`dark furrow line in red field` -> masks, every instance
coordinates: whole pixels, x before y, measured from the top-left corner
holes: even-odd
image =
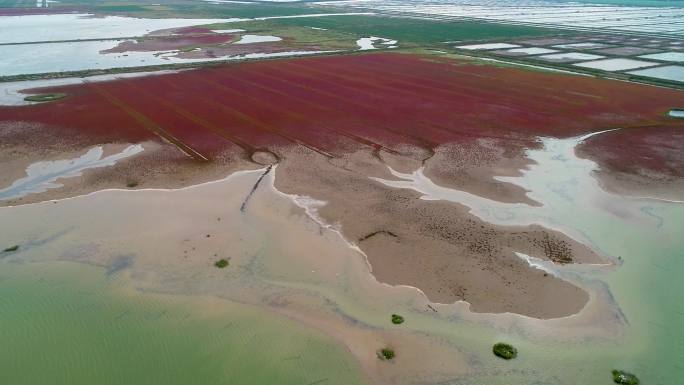
[[[483,90],[483,83],[470,84],[472,78],[478,74],[468,73],[466,77],[464,73],[454,71],[455,66],[437,62],[427,62],[422,59],[412,59],[401,58],[400,63],[395,60],[387,61],[388,55],[374,54],[368,55],[361,55],[352,63],[342,66],[332,61],[317,63],[314,69],[330,68],[332,73],[347,72],[352,69],[352,65],[357,68],[363,65],[362,70],[371,71],[384,77],[388,77],[397,82],[412,86],[417,86],[428,83],[433,84],[435,89],[441,92],[449,92],[459,97],[500,100],[508,96],[492,91]],[[466,92],[459,92],[452,89],[443,90],[443,82],[453,83],[458,82],[459,88],[467,86]],[[531,94],[521,94],[517,91],[517,87],[512,87],[507,92],[511,95],[517,94],[529,98]],[[421,76],[417,77],[416,73],[424,74],[426,65],[432,67],[428,77]],[[485,91],[489,93],[483,97],[475,96]],[[401,79],[411,79],[413,83],[407,83]],[[304,61],[296,61],[297,65],[303,65]],[[546,102],[548,98],[537,100],[541,102]],[[556,98],[565,103],[566,99]],[[294,65],[295,61],[289,63]]]
[[[611,93],[614,92],[614,88],[607,88],[608,84],[599,82],[596,79],[588,78],[595,81],[588,82],[582,76],[562,75],[563,79],[558,77],[559,74],[552,74],[556,77],[549,76],[546,80],[549,82],[541,82],[531,78],[539,75],[530,71],[516,70],[513,74],[517,76],[501,76],[498,74],[494,74],[484,77],[492,80],[492,86],[496,81],[500,84],[502,89],[510,90],[521,89],[530,89],[529,95],[538,94],[551,95],[566,94],[568,98],[561,98],[562,102],[559,106],[566,104],[574,104],[579,107],[591,110],[597,99],[606,104],[612,101]],[[628,111],[632,105],[641,107],[642,102],[635,100],[631,101],[627,100],[623,100],[621,104],[614,105],[622,110]],[[579,95],[575,93],[577,86],[572,87],[577,84],[581,84],[581,88],[584,94],[591,92],[595,95],[586,95],[580,100]],[[453,71],[466,77],[478,76],[472,72],[453,70]],[[562,109],[576,116],[581,116],[583,111]],[[483,65],[481,71],[492,72],[492,68]],[[548,86],[543,86],[539,84],[551,84]],[[561,111],[557,107],[555,111]],[[613,82],[612,86],[617,85]],[[573,88],[569,90],[566,88]]]
[[[359,57],[359,61],[352,64],[357,68],[363,65],[360,70],[372,72],[391,81],[413,87],[427,87],[423,84],[431,84],[430,91],[452,94],[457,97],[463,97],[471,99],[488,100],[514,99],[510,95],[521,94],[514,88],[510,89],[506,95],[482,89],[482,84],[465,84],[473,77],[458,76],[447,70],[453,66],[448,67],[439,63],[428,63],[432,68],[431,72],[425,76],[416,76],[417,72],[421,74],[425,68],[425,63],[420,63],[417,59],[405,60],[400,63],[390,62],[380,62],[373,60],[380,55],[367,55]],[[324,68],[330,69],[329,75],[347,73],[353,68],[349,65],[340,66],[332,62],[325,62],[313,67],[317,70]],[[469,87],[463,92],[444,88],[445,81],[449,84],[458,83],[459,87],[465,86]],[[287,64],[302,66],[302,62],[292,62]],[[539,98],[538,102],[545,102],[548,100]],[[525,94],[520,96],[528,97],[531,95]],[[483,93],[487,94],[483,96],[478,96]],[[556,98],[560,101],[564,99]]]
[[[417,61],[422,59],[417,59],[405,60],[400,63],[381,61],[380,55],[364,55],[359,61],[365,63],[371,63],[377,66],[381,66],[383,72],[387,69],[398,69],[398,72],[392,72],[392,74],[405,78],[412,78],[422,83],[428,82],[435,83],[435,78],[438,77],[442,78],[447,75],[448,80],[455,80],[461,82],[466,81],[473,77],[473,73],[466,74],[454,69],[459,67],[452,64],[440,63],[432,63],[436,67],[434,73],[430,75],[432,78],[415,77],[411,75],[410,69],[414,69],[421,68]],[[524,93],[518,92],[521,88],[517,86],[524,82],[515,81],[509,78],[489,77],[486,78],[495,79],[500,83],[512,85],[511,87],[506,87],[508,94],[515,94],[524,97],[528,97],[540,94],[540,92],[528,92]],[[527,89],[534,88],[538,90],[551,91],[544,94],[563,103],[580,104],[571,99],[564,98],[557,96],[558,90],[545,87],[538,87],[533,84],[524,83]],[[474,85],[466,91],[473,92],[478,92],[482,90],[482,82]],[[493,91],[486,97],[494,97],[498,99],[509,95],[501,95]],[[548,98],[536,98],[541,102],[546,102]],[[405,67],[410,65],[409,72]],[[459,88],[464,84],[459,83]],[[458,78],[451,75],[459,75]]]
[[[225,85],[216,78],[211,82],[199,76],[196,76],[198,80],[214,87],[230,93],[239,97],[247,97],[255,102],[267,105],[271,111],[277,111],[298,120],[306,122],[313,126],[314,122],[300,113],[276,107],[275,103],[264,103],[261,97],[258,99],[250,95],[240,93]],[[380,144],[341,129],[336,129],[328,126],[323,123],[315,123],[321,128],[332,131],[348,138],[363,145],[376,149],[382,149],[391,153],[397,153],[397,151]],[[275,95],[280,95],[289,98],[294,98],[310,105],[312,103],[301,98],[274,90],[251,82],[252,86],[258,87],[266,91]],[[232,81],[241,82],[241,78],[231,78]],[[215,72],[218,76],[218,70],[209,70]]]
[[[548,97],[539,97],[525,93],[519,92],[514,88],[507,89],[504,95],[484,88],[480,85],[469,85],[471,79],[462,77],[442,76],[440,72],[441,68],[434,68],[434,74],[430,74],[430,78],[411,75],[419,71],[413,71],[403,68],[397,71],[394,64],[376,64],[376,62],[361,62],[365,65],[362,69],[345,66],[341,66],[328,62],[321,63],[312,68],[307,68],[300,62],[290,61],[287,65],[301,67],[316,73],[348,79],[359,82],[359,70],[373,75],[377,75],[376,79],[387,79],[381,83],[374,81],[375,87],[383,87],[406,94],[413,93],[406,90],[410,88],[423,90],[416,93],[425,98],[437,99],[433,96],[440,95],[462,98],[489,104],[495,99],[497,104],[513,103],[521,97],[528,101],[533,101],[536,108],[544,106],[544,111],[535,112],[540,115],[551,115],[558,112],[556,106],[549,105],[549,99],[555,99],[560,102],[568,102],[552,95]],[[450,85],[458,82],[459,91],[445,85]],[[418,68],[418,64],[410,63],[412,68]],[[403,88],[392,86],[394,84],[403,85]],[[434,79],[443,79],[440,82]],[[463,87],[466,91],[460,91]]]
[[[222,103],[220,103],[202,96],[202,100],[207,104],[227,113],[231,116],[235,117],[240,121],[247,124],[255,129],[284,139],[289,143],[297,144],[328,157],[335,157],[327,150],[304,139],[286,133],[267,122],[242,109],[241,106],[229,107]],[[263,107],[268,105],[256,99],[250,97],[249,95],[237,93],[229,88],[204,79],[198,74],[187,74],[196,81],[214,88],[218,88],[222,91],[227,91],[234,95],[241,102],[248,97],[256,103],[251,103],[251,106]],[[176,88],[185,92],[196,87],[195,83],[190,82],[190,84],[184,84],[184,88],[179,86]],[[236,99],[231,99],[233,104],[237,105]]]
[[[540,113],[536,113],[536,118],[530,121],[531,117],[526,117],[520,116],[516,118],[509,117],[507,120],[516,119],[522,119],[519,124],[525,126],[532,124],[537,126],[551,123],[561,128],[565,127],[557,123],[553,123],[553,118],[560,110],[575,116],[582,116],[583,111],[577,108],[571,111],[569,104],[573,104],[568,101],[564,102],[554,107],[557,112],[548,116],[547,114],[545,121],[538,121],[546,115]],[[324,65],[317,65],[316,69],[306,68],[307,70],[328,76],[339,76],[340,73],[345,71],[338,68],[333,68],[328,72],[321,72],[320,69],[327,67]],[[443,125],[430,121],[423,121],[423,124],[431,125],[436,128],[446,129],[450,132],[455,133],[466,134],[461,130],[456,131],[450,126],[446,127]],[[489,128],[495,128],[498,132],[499,120],[496,120],[493,126],[490,119]],[[579,107],[586,106],[587,109],[593,107],[593,104],[585,103],[575,103]],[[386,75],[385,69],[375,70],[376,74],[379,70],[380,75]],[[528,101],[532,98],[528,95],[522,95],[525,97],[522,100]],[[519,104],[519,100],[512,100],[513,105]],[[438,93],[433,89],[428,89],[429,93]],[[625,109],[623,105],[618,105],[618,110]],[[369,69],[364,67],[362,71],[371,72]],[[511,138],[506,136],[495,136],[502,138]],[[349,70],[353,68],[350,66],[345,66]],[[364,88],[369,83],[363,83]],[[568,106],[568,108],[562,108],[562,106]],[[485,122],[481,122],[477,125],[481,125]],[[464,83],[460,82],[459,87]],[[364,57],[369,57],[373,55],[368,55]],[[534,105],[535,109],[539,106]],[[500,105],[498,103],[493,106]],[[353,79],[356,80],[356,75]],[[522,111],[517,112],[522,113]]]
[[[414,115],[411,115],[405,119],[413,121],[418,125],[422,125],[424,129],[426,126],[443,132],[450,136],[461,137],[465,136],[470,137],[487,137],[524,142],[529,142],[526,140],[521,140],[510,136],[500,135],[484,135],[480,133],[474,134],[468,131],[459,130],[444,126],[437,123],[418,118]],[[317,78],[316,81],[322,81],[333,86],[346,88],[355,93],[363,94],[363,92],[358,91],[357,87],[344,86],[338,83],[333,83],[329,81],[322,80]],[[486,127],[496,131],[500,131],[497,126],[491,124],[485,124],[485,122],[478,122],[478,128]],[[373,97],[377,99],[378,97],[373,95]],[[357,107],[360,104],[356,103]]]
[[[233,82],[247,84],[247,85],[261,89],[267,92],[274,93],[288,97],[292,97],[292,94],[285,91],[278,90],[272,87],[267,86],[255,80],[251,80],[237,75],[227,73],[227,71],[221,71],[220,77]],[[300,96],[295,96],[302,100],[306,100],[306,103],[311,106],[320,111],[324,111],[328,113],[333,113],[339,110],[320,104],[308,100]],[[267,75],[263,73],[256,73],[258,74],[249,73],[250,76],[255,77],[266,77]],[[269,83],[273,83],[271,80]]]
[[[354,79],[355,75],[347,76],[337,74],[333,75],[327,72],[310,69],[306,70],[322,76],[315,77],[315,81],[324,83],[348,90],[359,95],[365,95],[367,99],[382,100],[382,93],[372,91],[372,89],[387,91],[390,95],[402,94],[409,98],[419,101],[426,101],[430,100],[439,105],[444,105],[448,103],[457,103],[454,101],[427,95],[435,90],[430,89],[429,92],[422,92],[418,93],[384,85],[379,85],[378,83],[364,82]],[[430,126],[449,134],[455,133],[450,127],[446,127],[435,122],[416,117],[415,115],[410,115],[416,123]],[[459,100],[457,105],[450,105],[450,114],[464,113],[468,111],[464,106],[463,100]],[[479,125],[485,126],[493,128],[490,118],[488,124],[480,121]],[[329,77],[337,78],[343,80],[342,82],[331,79]],[[464,99],[475,99],[469,96],[464,96]],[[466,103],[473,103],[473,100],[467,100]],[[287,65],[283,66],[287,68]]]
[[[149,118],[104,89],[104,88],[92,82],[86,82],[86,84],[98,94],[108,100],[111,104],[116,106],[135,120],[143,127],[147,129],[168,143],[172,144],[182,152],[198,161],[208,161],[208,158],[180,140],[170,133],[162,128]]]
[[[517,137],[503,134],[499,135],[478,133],[474,133],[471,131],[460,129],[456,129],[450,126],[445,126],[438,123],[423,119],[415,119],[415,116],[411,116],[416,123],[433,128],[458,137],[466,137],[481,138],[485,137],[490,138],[505,140],[522,143],[528,143],[530,139],[521,139]],[[490,119],[489,123],[482,121],[477,122],[478,130],[484,128],[488,128],[494,131],[501,132],[500,125],[497,120],[494,125]],[[358,92],[358,87],[343,86],[348,89]],[[342,86],[339,83],[332,83],[332,84]],[[363,87],[367,83],[362,83]],[[327,84],[331,84],[330,80]],[[321,80],[317,78],[316,81]],[[283,67],[281,64],[279,67]],[[305,68],[307,70],[311,69]]]
[[[510,94],[506,96],[499,95],[497,99],[492,99],[493,95],[480,96],[489,92],[480,89],[470,93],[455,91],[449,88],[444,88],[449,84],[437,83],[419,78],[414,82],[407,82],[400,79],[412,77],[400,73],[394,74],[383,69],[371,68],[364,68],[359,71],[369,72],[373,74],[379,75],[378,78],[389,76],[389,81],[384,83],[376,81],[363,82],[358,80],[359,73],[353,71],[348,65],[344,68],[331,68],[324,65],[320,65],[313,68],[307,68],[298,63],[291,62],[284,65],[285,67],[290,66],[298,67],[320,75],[336,78],[340,78],[348,82],[358,84],[360,89],[370,88],[381,89],[393,93],[398,93],[413,97],[419,96],[421,98],[435,101],[443,103],[447,100],[436,95],[444,95],[449,101],[453,100],[458,102],[465,100],[470,103],[477,102],[488,105],[492,104],[492,100],[496,100],[496,105],[507,104],[513,103],[515,99],[509,95],[513,92],[506,91]],[[538,111],[532,112],[536,115],[543,116],[551,116],[550,110],[545,112]],[[395,87],[389,83],[403,85],[403,87]],[[325,71],[320,68],[330,68],[330,71]],[[434,84],[434,86],[422,85],[427,83]],[[536,107],[541,106],[541,102],[534,105]],[[462,82],[464,79],[454,79]],[[454,100],[454,97],[462,99],[460,100]],[[530,99],[529,95],[525,95],[526,98]],[[548,97],[544,100],[548,101]]]
[[[305,104],[323,113],[329,114],[325,119],[329,121],[338,119],[341,112],[339,108],[331,108],[325,105],[312,101],[301,96],[294,95],[297,90],[290,87],[287,92],[278,90],[261,84],[266,82],[273,84],[273,80],[263,79],[259,79],[260,83],[256,81],[247,79],[245,76],[240,76],[230,75],[225,71],[220,74],[219,78],[229,82],[234,87],[248,85],[246,93],[256,88],[264,90],[269,94],[276,94],[284,96],[289,99],[295,98],[302,101]],[[368,133],[368,131],[388,131],[371,125],[367,125],[363,128],[364,136],[358,134],[350,133],[350,134],[362,139],[366,136],[373,138],[374,136]],[[388,152],[401,154],[401,153],[384,145],[374,142],[375,139],[368,139],[369,143],[379,145]],[[330,127],[326,124],[326,128],[330,128],[334,130],[340,130],[347,133],[346,129],[338,129]],[[301,88],[301,91],[305,91],[307,96],[311,96],[311,92]],[[256,77],[259,78],[262,74],[255,75],[249,74],[252,78]],[[403,134],[396,134],[400,137],[407,137]],[[387,134],[378,136],[384,138]],[[354,113],[352,110],[347,115]],[[347,129],[354,129],[349,126]]]
[[[182,115],[175,106],[164,105],[157,95],[161,93],[159,90],[162,86],[158,79],[146,78],[141,78],[129,81],[124,79],[119,81],[107,83],[106,86],[109,92],[115,95],[148,116],[152,120],[186,144],[196,149],[210,159],[230,147],[244,152],[244,148],[233,142],[204,127],[187,116]],[[141,89],[148,90],[141,93]]]
[[[302,97],[287,93],[241,77],[228,76],[231,82],[240,83],[261,89],[271,94],[280,96],[291,99],[295,99],[308,106],[318,109],[328,111],[335,111],[332,109],[326,108]],[[334,128],[324,124],[321,127],[343,135],[368,146],[376,149],[380,148],[388,152],[398,154],[398,151],[376,142],[372,140],[347,131],[340,128]],[[311,119],[298,112],[290,111],[283,108],[279,108],[284,113],[304,121],[317,125],[322,123],[315,122]],[[224,88],[233,92],[237,92],[228,87],[221,82],[219,85]],[[263,103],[260,96],[258,99],[249,95],[250,99]],[[219,78],[226,78],[224,71]],[[221,79],[215,79],[217,82]],[[246,94],[238,94],[242,96]],[[271,107],[273,104],[269,104]]]
[[[203,118],[190,111],[183,108],[174,103],[172,103],[165,99],[154,95],[140,86],[128,82],[127,85],[135,89],[142,94],[148,95],[150,99],[157,101],[172,111],[182,116],[196,124],[211,131],[212,132],[225,140],[231,142],[251,154],[254,150],[252,145],[226,133],[220,128]],[[160,78],[155,79],[168,84],[168,80]]]
[[[298,144],[313,151],[330,158],[335,157],[325,150],[319,148],[314,145],[302,140],[284,133],[277,129],[270,126],[259,119],[250,116],[242,112],[209,99],[199,96],[200,99],[209,105],[227,112],[232,115],[245,122],[247,122],[259,129],[264,130],[281,137],[293,143]],[[179,90],[180,91],[184,91],[168,80],[163,80],[166,84]],[[254,151],[254,149],[250,147],[250,151]],[[225,129],[216,128],[220,131]]]
[[[461,76],[461,78],[478,78],[490,80],[498,82],[502,84],[507,84],[513,86],[506,88],[517,89],[522,86],[532,91],[536,90],[535,94],[542,90],[546,94],[557,94],[559,90],[556,88],[540,86],[529,82],[527,79],[522,79],[512,78],[511,76],[501,77],[497,74],[491,72],[490,69],[483,66],[477,66],[481,67],[481,71],[478,73],[459,70],[460,66],[473,66],[476,64],[468,64],[460,63],[456,65],[453,63],[431,61],[437,64],[447,73]],[[379,55],[367,55],[363,58],[370,59],[375,59],[381,56]],[[597,95],[589,95],[591,96],[600,98],[603,96]],[[561,101],[567,101],[566,99],[562,98]],[[388,65],[396,64],[397,63],[392,63]],[[520,69],[517,71],[525,71]]]
[[[423,119],[417,119],[415,123],[428,126],[452,135],[476,137],[486,137],[509,140],[513,141],[528,142],[511,136],[501,135],[493,135],[473,134],[472,132],[454,128],[431,121]],[[358,91],[368,86],[368,83],[362,82],[342,76],[337,76],[342,78],[346,81],[351,81],[360,85],[358,87],[345,85],[337,82],[333,83],[341,87],[349,89],[355,92],[361,93],[375,97],[376,93]],[[497,120],[493,123],[491,119],[487,119],[487,121],[481,120],[478,125],[480,129],[484,127],[497,131],[501,131],[496,123],[499,121]],[[384,87],[387,91],[396,92],[401,92],[403,91],[390,87]],[[325,74],[324,72],[306,69],[311,72],[316,72],[320,74]],[[446,100],[432,98],[432,99],[443,103]],[[409,92],[409,97],[416,97],[416,94]],[[318,78],[316,79],[320,81],[322,79]],[[375,88],[381,88],[381,86]]]
[[[287,84],[288,86],[307,90],[309,92],[320,95],[326,98],[336,100],[348,105],[353,105],[367,111],[372,115],[377,115],[377,110],[369,109],[366,105],[360,104],[346,98],[342,98],[330,92],[310,87],[293,81],[287,80],[262,73],[261,75],[270,79],[276,82]],[[382,125],[378,125],[377,128],[393,133],[400,136],[406,137],[423,144],[430,149],[437,145],[437,143],[426,139],[425,138],[398,131]],[[387,119],[384,115],[381,119]]]

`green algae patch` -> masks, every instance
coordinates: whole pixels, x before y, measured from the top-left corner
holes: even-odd
[[[13,245],[13,246],[5,248],[3,251],[4,252],[13,252],[18,250],[19,249],[19,245]]]
[[[509,360],[517,357],[517,349],[511,345],[506,343],[496,343],[493,347],[493,351],[494,355],[504,359]]]
[[[58,100],[63,98],[67,96],[65,93],[49,93],[47,94],[41,94],[31,95],[24,98],[25,101],[34,102],[48,102]]]
[[[228,266],[229,266],[229,261],[225,259],[220,259],[214,263],[214,266],[218,268],[224,268]]]
[[[391,322],[396,325],[402,324],[404,321],[404,317],[400,315],[396,314],[392,314],[391,317]]]
[[[620,370],[612,370],[613,381],[617,384],[624,385],[637,385],[640,383],[638,378],[633,374]]]
[[[392,348],[386,347],[385,347],[378,352],[378,357],[383,360],[390,360],[394,359],[396,355],[394,350]]]

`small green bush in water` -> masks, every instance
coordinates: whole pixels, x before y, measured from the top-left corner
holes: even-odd
[[[390,360],[394,358],[395,357],[395,353],[393,349],[389,348],[383,348],[380,352],[381,359],[382,358],[388,360]]]
[[[41,94],[31,95],[24,98],[25,101],[38,102],[45,102],[57,100],[65,97],[67,95],[63,93],[51,93],[49,94]]]
[[[401,324],[404,322],[404,318],[400,315],[396,314],[392,314],[391,319],[392,323],[395,324]]]
[[[5,252],[11,252],[15,251],[19,249],[19,246],[18,245],[14,245],[14,246],[9,247],[3,250]]]
[[[515,358],[517,355],[517,349],[511,345],[506,343],[498,343],[493,346],[493,353],[497,356],[507,360]]]
[[[216,261],[214,265],[219,268],[224,268],[228,266],[229,265],[229,261],[225,259],[221,259],[217,261]]]
[[[614,382],[621,385],[638,385],[639,381],[637,377],[633,374],[619,370],[613,370],[612,373]]]

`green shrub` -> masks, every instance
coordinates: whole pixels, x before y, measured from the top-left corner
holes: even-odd
[[[612,373],[614,382],[621,385],[639,385],[639,379],[633,374],[624,371],[618,370],[613,370]]]
[[[395,357],[395,353],[393,349],[387,347],[382,349],[381,350],[379,353],[380,358],[387,360],[391,360]]]
[[[225,259],[221,259],[217,261],[216,261],[214,265],[219,268],[224,268],[228,266],[229,266],[229,261]]]
[[[509,360],[517,357],[517,349],[511,345],[506,343],[496,343],[493,347],[493,353],[497,356],[501,358]]]
[[[404,318],[400,315],[396,314],[392,314],[391,317],[391,322],[396,325],[401,324],[404,322]]]
[[[66,94],[62,93],[50,93],[48,94],[41,94],[31,95],[24,98],[25,101],[38,102],[45,102],[57,100],[66,97]]]
[[[15,251],[19,249],[19,245],[15,245],[4,249],[3,251],[6,252],[11,252]]]

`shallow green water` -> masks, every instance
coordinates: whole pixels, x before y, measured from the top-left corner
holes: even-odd
[[[605,192],[591,174],[597,167],[593,162],[575,157],[574,148],[582,139],[571,139],[544,139],[545,149],[530,151],[528,155],[538,163],[524,172],[523,177],[500,178],[520,185],[530,191],[530,197],[544,204],[540,207],[496,202],[470,194],[436,186],[419,172],[408,174],[395,173],[402,181],[383,181],[387,185],[420,191],[426,199],[439,199],[466,203],[474,214],[490,222],[502,224],[525,224],[540,223],[563,230],[590,244],[603,254],[616,259],[617,267],[556,267],[562,277],[573,278],[592,286],[605,286],[619,309],[614,320],[604,321],[609,330],[624,330],[624,334],[616,338],[557,326],[557,334],[542,338],[533,337],[535,324],[525,322],[525,326],[489,327],[477,323],[463,322],[449,328],[421,315],[421,327],[443,333],[462,349],[479,357],[478,368],[481,372],[473,377],[450,382],[454,384],[612,384],[610,371],[615,368],[635,372],[645,384],[679,384],[684,376],[684,283],[681,276],[684,271],[684,204],[618,196]],[[501,339],[512,342],[519,347],[521,354],[513,365],[494,359],[489,351],[491,344]]]
[[[29,264],[0,262],[0,384],[22,385],[59,384],[71,385],[146,384],[202,384],[307,384],[321,382],[341,385],[362,383],[355,362],[331,340],[311,330],[307,330],[293,322],[255,308],[223,301],[189,297],[169,296],[123,291],[117,279],[108,279],[101,269],[73,263],[51,263]]]
[[[593,286],[606,285],[621,313],[597,326],[623,332],[622,336],[550,322],[500,315],[474,315],[454,308],[441,308],[438,313],[428,312],[400,292],[385,297],[354,290],[353,279],[341,285],[309,277],[310,267],[292,266],[296,261],[282,260],[282,245],[265,241],[253,261],[256,267],[244,279],[264,289],[295,287],[320,295],[320,301],[345,317],[378,330],[393,328],[387,316],[395,311],[407,317],[402,330],[414,330],[454,347],[465,356],[473,372],[466,376],[422,382],[430,383],[482,385],[533,384],[537,385],[612,384],[610,371],[615,368],[636,372],[644,384],[678,384],[684,375],[684,309],[682,272],[684,268],[684,205],[614,196],[601,190],[591,173],[594,163],[575,158],[573,140],[546,140],[546,151],[531,151],[529,155],[539,164],[527,170],[522,178],[505,178],[531,190],[531,197],[546,204],[540,207],[501,204],[456,192],[445,191],[419,183],[412,188],[423,189],[434,196],[466,202],[474,213],[497,223],[521,223],[540,222],[566,230],[610,256],[621,257],[619,267],[566,266],[559,270]],[[20,258],[22,251],[0,263],[0,384],[308,384],[327,379],[326,384],[361,384],[355,361],[330,340],[313,331],[252,307],[199,297],[163,296],[124,290],[127,282],[123,278],[109,277],[97,268],[68,263],[9,263],[33,258]],[[491,344],[501,340],[513,343],[521,353],[515,361],[502,361],[491,354]],[[549,328],[550,336],[538,336],[536,328]],[[270,190],[260,189],[254,194],[253,203]],[[268,235],[277,231],[262,225],[258,229]],[[48,249],[34,248],[34,257],[45,253]]]

